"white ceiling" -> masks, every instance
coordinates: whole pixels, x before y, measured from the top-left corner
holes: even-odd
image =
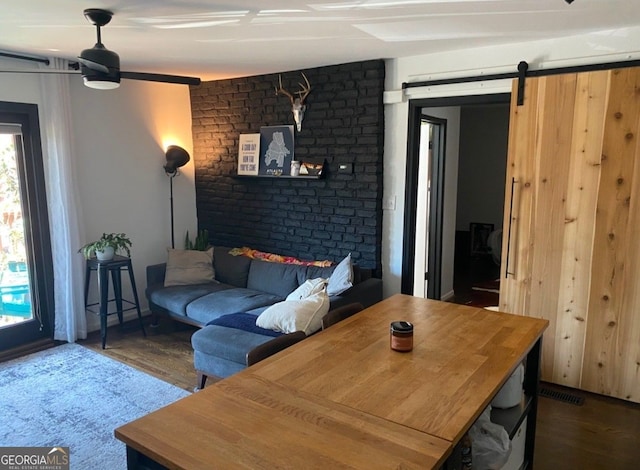
[[[401,57],[506,43],[514,43],[597,32],[604,35],[623,34],[626,27],[640,26],[640,0],[576,0],[570,5],[563,0],[309,0],[229,0],[225,2],[198,0],[13,0],[5,2],[0,11],[0,50],[73,59],[95,43],[95,27],[88,23],[82,13],[85,8],[105,8],[114,12],[114,18],[102,31],[103,45],[121,55],[121,70],[181,74],[199,76],[205,80],[263,74],[371,59]]]

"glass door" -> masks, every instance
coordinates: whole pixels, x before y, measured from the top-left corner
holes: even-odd
[[[22,105],[14,103],[0,103],[0,355],[4,352],[41,339],[51,338],[52,310],[52,289],[51,256],[41,148],[38,126],[36,105]],[[12,112],[3,112],[7,105]]]
[[[0,133],[0,328],[4,328],[30,321],[34,319],[31,303],[30,285],[25,246],[24,225],[19,187],[19,181],[16,160],[16,141],[19,141],[16,134],[6,133],[6,128],[4,133]]]

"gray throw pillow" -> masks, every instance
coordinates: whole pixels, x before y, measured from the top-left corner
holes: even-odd
[[[169,286],[199,284],[215,281],[215,275],[213,265],[213,247],[206,251],[169,249],[166,270],[164,285],[165,287]]]

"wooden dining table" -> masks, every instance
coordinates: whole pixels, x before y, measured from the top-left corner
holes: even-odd
[[[536,390],[539,371],[540,342],[548,321],[397,294],[237,374],[115,430],[116,437],[127,444],[128,468],[208,469],[213,468],[403,468],[439,469],[443,466],[460,440],[520,363],[526,362],[527,378],[525,389],[528,397],[520,408],[527,417],[527,432],[535,434]],[[400,319],[414,324],[413,350],[399,353],[390,347],[390,323]],[[527,452],[532,460],[534,439],[527,438]]]

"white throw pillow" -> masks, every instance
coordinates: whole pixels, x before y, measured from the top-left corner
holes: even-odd
[[[171,286],[197,284],[211,282],[215,281],[215,275],[213,265],[213,247],[206,251],[169,249],[165,276],[164,287]]]
[[[351,253],[338,264],[328,280],[327,293],[330,296],[339,295],[353,286],[353,270],[351,260]]]
[[[294,300],[301,300],[306,298],[323,290],[326,285],[328,281],[322,278],[318,278],[314,279],[310,279],[306,281],[295,290],[289,294],[286,298],[287,301]]]
[[[269,329],[286,333],[291,333],[297,331],[303,331],[307,336],[319,330],[321,327],[322,318],[328,313],[330,304],[329,297],[324,289],[319,292],[301,300],[290,300],[277,303],[271,306],[259,315],[256,321],[256,325],[262,328]]]

